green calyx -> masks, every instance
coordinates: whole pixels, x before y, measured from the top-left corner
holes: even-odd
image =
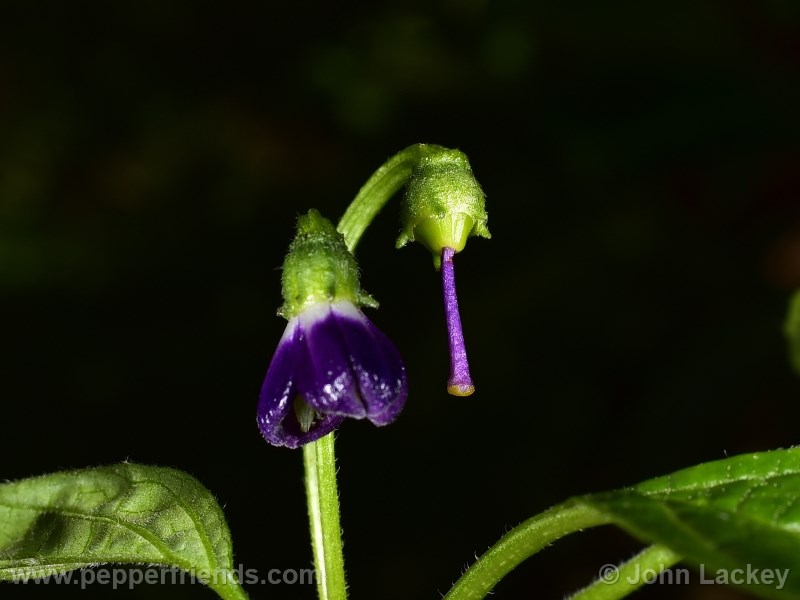
[[[377,307],[378,303],[360,288],[358,267],[354,256],[347,248],[343,237],[335,228],[332,223],[313,208],[305,215],[298,216],[296,235],[290,246],[283,265],[282,288],[284,303],[277,313],[288,320],[297,315],[310,305],[321,302],[350,301],[359,306]]]
[[[407,185],[402,210],[403,229],[395,245],[400,248],[410,241],[418,241],[432,251],[436,269],[440,267],[442,248],[449,247],[460,253],[470,236],[491,237],[488,229],[484,195],[473,174],[467,158],[462,152],[434,146],[435,151],[426,152],[414,168]]]

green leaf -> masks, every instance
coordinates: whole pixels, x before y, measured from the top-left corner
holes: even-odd
[[[751,593],[768,598],[800,598],[800,448],[740,456],[696,466],[619,491],[587,496],[578,500],[605,514],[612,521],[640,539],[665,545],[688,561],[702,567],[699,575],[705,580],[737,584],[742,583]]]
[[[175,567],[190,572],[227,600],[242,600],[248,597],[235,580],[230,535],[223,513],[211,493],[191,476],[173,469],[124,463],[111,466],[56,473],[0,485],[0,581],[38,578],[100,563],[146,563]]]
[[[800,598],[800,447],[735,457],[696,466],[622,490],[573,498],[525,521],[510,531],[466,570],[445,596],[443,600],[478,600],[485,597],[501,579],[527,558],[566,535],[601,525],[616,524],[642,540],[656,545],[619,568],[627,575],[614,581],[598,581],[578,594],[581,600],[620,598],[634,591],[643,582],[627,577],[638,566],[656,573],[682,559],[700,567],[692,581],[743,584],[753,594],[769,598]]]
[[[789,347],[789,355],[790,361],[795,371],[800,375],[800,291],[796,291],[792,297],[789,304],[789,308],[784,326],[784,333],[787,339]]]

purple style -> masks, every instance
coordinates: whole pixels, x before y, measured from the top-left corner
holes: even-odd
[[[453,258],[455,252],[454,248],[445,247],[442,251],[441,269],[443,286],[444,300],[451,363],[448,384],[448,391],[451,395],[462,396],[468,396],[475,392],[475,388],[470,373],[459,310],[456,291]]]

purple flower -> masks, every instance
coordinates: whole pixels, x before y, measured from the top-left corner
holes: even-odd
[[[337,428],[346,418],[367,419],[376,425],[387,425],[398,416],[406,400],[408,391],[405,367],[394,344],[368,320],[361,310],[347,299],[334,302],[319,302],[308,305],[289,321],[267,372],[261,391],[257,412],[258,424],[264,438],[273,445],[295,448],[320,438]]]

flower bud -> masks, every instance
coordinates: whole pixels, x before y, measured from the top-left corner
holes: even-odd
[[[414,169],[407,185],[402,211],[403,228],[395,246],[400,248],[410,241],[419,241],[432,252],[436,269],[440,268],[443,248],[451,248],[456,252],[462,251],[468,238],[474,235],[486,238],[491,237],[487,227],[487,215],[484,195],[473,174],[467,158],[462,152],[438,147],[433,147],[424,154]]]

